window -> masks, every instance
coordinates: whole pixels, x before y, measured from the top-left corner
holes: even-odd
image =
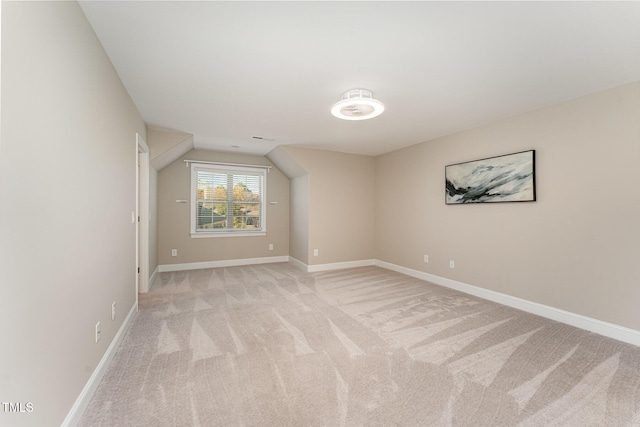
[[[191,163],[191,233],[192,237],[205,237],[251,235],[264,235],[266,231],[266,169],[240,166],[212,165]]]

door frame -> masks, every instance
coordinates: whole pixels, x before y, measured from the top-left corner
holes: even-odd
[[[149,223],[150,219],[149,214],[150,210],[149,177],[149,148],[142,135],[136,132],[136,304],[138,297],[138,293],[146,293],[149,289]]]

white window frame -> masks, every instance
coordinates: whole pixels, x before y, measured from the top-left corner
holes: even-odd
[[[209,164],[191,162],[190,215],[190,238],[234,237],[249,236],[262,236],[266,235],[267,229],[267,194],[267,170],[263,167],[237,166]],[[196,229],[197,201],[197,171],[204,171],[213,173],[236,174],[241,175],[247,173],[260,176],[262,181],[261,208],[260,222],[262,227],[256,230],[248,229],[213,229],[205,231]]]

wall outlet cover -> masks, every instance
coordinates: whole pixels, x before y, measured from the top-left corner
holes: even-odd
[[[100,322],[97,322],[95,326],[95,342],[98,343],[101,337],[101,327]]]

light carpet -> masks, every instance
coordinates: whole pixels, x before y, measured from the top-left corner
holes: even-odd
[[[81,426],[587,426],[640,426],[640,348],[377,267],[368,267],[307,274],[286,263],[163,273],[150,293],[140,296],[140,310],[82,418]]]

